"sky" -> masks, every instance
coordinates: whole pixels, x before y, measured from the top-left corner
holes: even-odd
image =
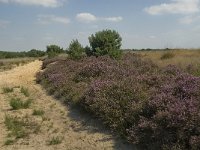
[[[27,51],[33,49],[46,50],[47,45],[55,44],[65,48],[67,48],[73,39],[78,39],[80,43],[84,46],[88,45],[88,36],[104,29],[110,29],[115,30],[122,36],[122,48],[136,49],[149,48],[200,48],[200,0],[0,0],[0,50],[11,51]]]

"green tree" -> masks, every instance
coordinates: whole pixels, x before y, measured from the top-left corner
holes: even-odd
[[[121,35],[120,37],[119,33],[114,30],[104,30],[102,31],[96,32],[94,36],[93,34],[89,37],[89,41],[91,48],[92,55],[97,56],[108,55],[112,57],[113,58],[118,58],[120,57],[122,52],[121,51],[120,49],[122,44],[121,45],[122,40]]]
[[[84,49],[77,39],[76,40],[72,40],[72,41],[69,46],[68,51],[69,56],[70,58],[78,60],[79,59],[83,57],[85,53],[84,54]]]
[[[54,45],[51,45],[47,46],[46,54],[47,53],[49,57],[53,57],[56,56],[61,53],[65,53],[64,52],[63,48],[58,47],[60,46]]]

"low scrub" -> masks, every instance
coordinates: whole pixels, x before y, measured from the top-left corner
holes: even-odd
[[[187,73],[183,71],[175,66],[168,66],[164,68],[160,68],[149,61],[142,60],[138,55],[127,53],[122,56],[121,60],[114,60],[107,56],[99,57],[94,57],[84,58],[78,61],[67,59],[64,61],[58,61],[57,63],[47,67],[45,71],[37,74],[37,81],[43,85],[51,94],[55,94],[65,98],[66,101],[83,107],[87,111],[101,118],[103,122],[109,126],[119,134],[142,149],[161,149],[165,150],[172,149],[200,149],[200,115],[200,78]]]

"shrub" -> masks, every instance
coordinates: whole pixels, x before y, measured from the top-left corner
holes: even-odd
[[[193,150],[199,149],[200,137],[200,91],[200,78],[186,73],[178,67],[170,65],[164,68],[159,68],[151,62],[146,60],[142,60],[139,56],[135,54],[128,53],[123,55],[120,61],[114,60],[107,56],[94,57],[84,58],[80,61],[76,61],[69,59],[65,61],[59,61],[55,64],[53,64],[38,76],[40,83],[46,87],[53,89],[54,92],[68,101],[76,102],[75,104],[82,106],[86,110],[99,117],[107,125],[131,142],[137,145],[142,149],[195,149]]]
[[[55,57],[56,56],[61,53],[64,53],[64,50],[58,46],[56,45],[51,45],[47,46],[46,54],[47,53],[49,58]]]
[[[77,60],[83,57],[84,55],[84,49],[78,41],[77,39],[75,40],[73,40],[70,44],[68,50],[69,57],[73,59]]]
[[[88,52],[89,54],[92,53],[92,55],[97,56],[108,55],[112,57],[113,58],[119,58],[121,55],[120,51],[122,38],[120,37],[119,33],[118,33],[114,30],[102,30],[104,31],[100,31],[94,34],[96,35],[93,35],[93,34],[89,37],[89,41],[91,48],[91,53],[90,51]]]

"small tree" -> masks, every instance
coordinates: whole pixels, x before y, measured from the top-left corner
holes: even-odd
[[[72,40],[72,41],[69,46],[68,51],[69,56],[70,58],[78,60],[79,59],[83,57],[84,55],[84,49],[81,45],[77,39],[76,40]]]
[[[49,57],[53,57],[56,56],[61,53],[65,53],[64,52],[63,48],[58,47],[60,46],[54,45],[51,45],[47,46],[46,54],[47,53]]]
[[[120,49],[122,44],[121,43],[122,39],[118,32],[117,32],[114,30],[104,30],[102,31],[96,32],[94,36],[93,34],[89,37],[89,41],[91,48],[92,55],[97,56],[108,55],[112,57],[113,58],[119,58],[121,56],[121,52]]]

